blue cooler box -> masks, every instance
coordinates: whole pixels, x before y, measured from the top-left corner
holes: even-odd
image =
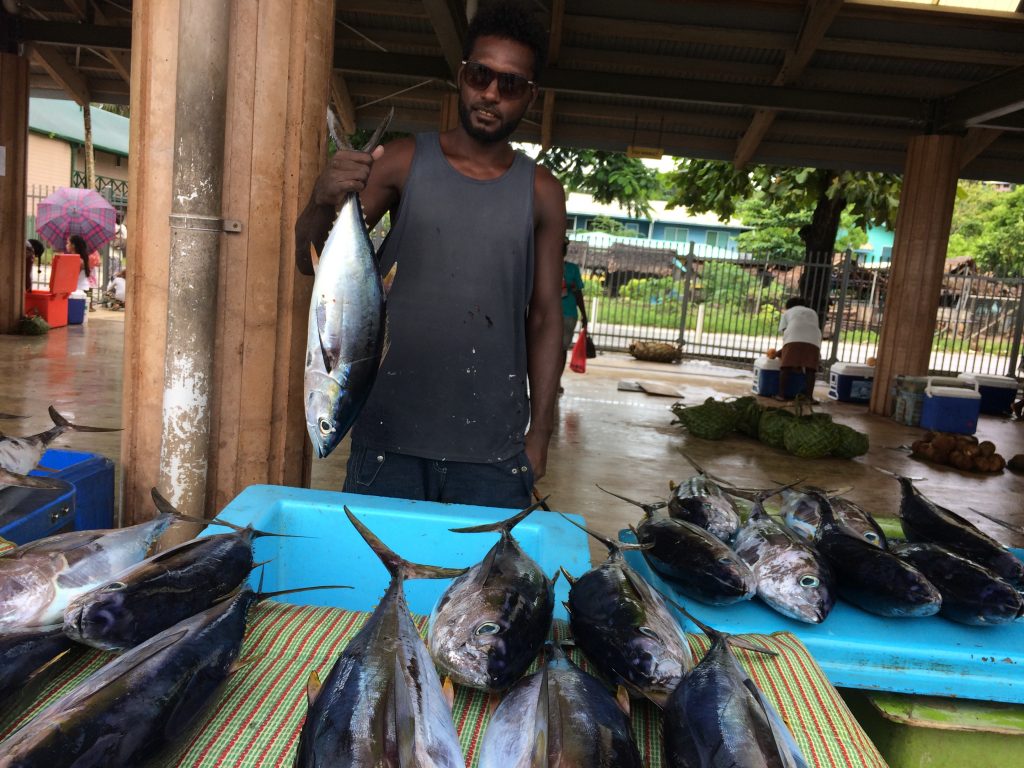
[[[19,545],[45,537],[75,530],[75,489],[69,482],[57,480],[58,489],[35,489],[16,487],[7,487],[0,490],[0,537]]]
[[[957,387],[947,387],[930,384],[926,388],[921,415],[920,426],[928,430],[965,434],[975,434],[980,411],[981,396],[976,390]]]
[[[1019,387],[1018,381],[1011,377],[982,375],[978,374],[960,373],[957,378],[977,387],[981,398],[980,413],[996,415],[1009,414]]]
[[[779,358],[771,359],[766,356],[761,356],[754,361],[754,381],[752,387],[754,394],[765,397],[772,397],[779,393],[781,362]],[[785,397],[794,398],[803,391],[805,376],[801,373],[792,373],[787,380],[787,390]]]
[[[31,475],[58,479],[70,483],[75,488],[75,510],[74,529],[81,530],[110,528],[114,527],[113,515],[114,503],[114,464],[110,459],[96,454],[75,451],[50,449],[43,454],[38,469],[31,471]]]
[[[68,324],[83,324],[85,319],[87,299],[83,298],[68,297]]]
[[[843,362],[837,362],[830,368],[828,398],[843,402],[866,403],[870,400],[874,375],[874,368],[870,366]]]

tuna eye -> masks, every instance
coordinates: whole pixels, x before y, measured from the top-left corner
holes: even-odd
[[[729,557],[722,556],[724,557],[722,557],[718,559],[718,563],[723,564],[728,564],[732,563],[732,559]]]
[[[324,417],[320,417],[318,420],[318,427],[321,434],[325,436],[334,432],[335,428],[328,419]]]
[[[475,633],[478,636],[484,636],[495,635],[500,631],[501,627],[497,624],[493,622],[484,622],[476,628]]]
[[[876,542],[880,539],[877,534],[873,532],[864,532],[864,537],[867,541],[872,542]]]
[[[802,587],[811,588],[819,586],[820,580],[816,577],[812,575],[805,575],[800,578],[799,583]]]
[[[638,627],[638,631],[642,634],[650,638],[660,641],[661,639],[659,635],[655,631],[648,627],[644,626]]]
[[[126,584],[122,582],[113,582],[104,587],[104,591],[118,591],[126,589]]]

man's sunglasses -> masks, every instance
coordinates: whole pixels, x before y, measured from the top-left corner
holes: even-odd
[[[525,95],[535,83],[520,75],[512,73],[498,72],[480,63],[463,60],[462,64],[466,84],[475,90],[484,91],[497,77],[499,94],[504,98],[517,99]]]

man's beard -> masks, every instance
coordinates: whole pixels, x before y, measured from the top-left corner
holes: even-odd
[[[472,124],[470,110],[461,97],[458,104],[458,111],[460,123],[465,131],[473,138],[485,144],[497,143],[502,142],[513,133],[519,123],[518,119],[513,122],[502,122],[495,131],[485,131]]]

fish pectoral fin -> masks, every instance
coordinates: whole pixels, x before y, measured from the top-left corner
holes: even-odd
[[[746,678],[743,683],[761,709],[770,728],[783,768],[807,768],[807,764],[793,736],[777,712],[754,682],[750,678]]]
[[[319,343],[324,364],[325,371],[330,374],[334,371],[340,358],[340,350],[326,341],[324,330],[327,324],[326,309],[322,303],[318,303],[316,309],[317,330]]]
[[[550,695],[548,681],[548,666],[545,661],[541,671],[541,682],[538,694],[537,706],[535,711],[534,732],[534,748],[530,764],[531,768],[548,768],[548,754],[549,732],[551,726],[550,709]]]
[[[406,678],[407,666],[402,664],[404,660],[400,641],[394,659],[394,673],[391,688],[395,735],[398,753],[398,767],[403,768],[415,768],[418,764],[415,755],[416,729],[416,706]],[[434,670],[430,669],[430,674],[434,674]]]
[[[389,317],[385,314],[384,328],[379,367],[383,366],[385,360],[389,351],[391,343],[390,328]]]
[[[450,709],[454,707],[455,692],[453,683],[449,677],[446,676],[442,684],[442,692],[446,701],[447,701]]]
[[[311,709],[319,696],[322,690],[322,683],[316,670],[314,668],[310,673],[307,683],[306,691],[307,695],[307,704]]]
[[[315,274],[319,266],[320,256],[312,242],[310,242],[309,246],[311,262],[314,273]]]
[[[255,655],[251,655],[244,658],[237,659],[233,662],[228,671],[228,675],[230,676],[251,665],[256,661]]]
[[[397,271],[397,262],[395,262],[388,271],[387,274],[382,277],[382,285],[385,297],[389,294],[395,279]]]
[[[631,713],[630,695],[628,691],[624,686],[619,685],[616,690],[615,699],[619,707],[628,718]]]

